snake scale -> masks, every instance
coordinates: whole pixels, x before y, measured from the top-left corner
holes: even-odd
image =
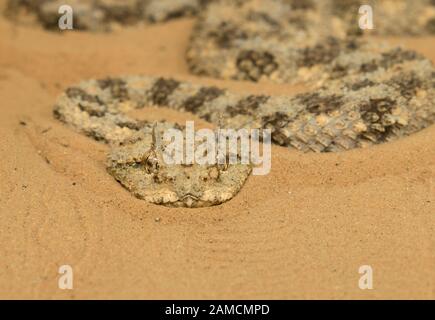
[[[175,79],[143,76],[128,76],[89,80],[68,88],[57,100],[54,110],[55,117],[84,134],[111,145],[107,168],[110,174],[136,196],[149,202],[176,207],[200,207],[220,204],[229,200],[237,194],[250,174],[252,166],[243,164],[207,165],[166,165],[161,157],[166,147],[156,140],[167,128],[183,128],[178,125],[165,122],[153,123],[138,120],[128,115],[129,111],[150,106],[165,107],[193,114],[217,126],[228,128],[271,129],[272,143],[306,152],[334,152],[369,146],[394,140],[421,130],[435,122],[435,69],[430,61],[414,51],[392,47],[361,37],[355,29],[348,9],[355,5],[356,1],[239,0],[235,1],[221,0],[197,1],[173,1],[173,7],[165,1],[161,2],[159,20],[181,15],[185,12],[198,13],[198,21],[193,31],[186,58],[191,71],[196,74],[228,79],[308,84],[306,92],[289,96],[247,95],[237,94],[222,88],[197,85]],[[412,34],[433,33],[434,1],[425,0],[413,1],[401,0],[395,12],[410,9],[406,21],[413,21],[412,28],[399,21],[395,30],[407,30]],[[376,1],[380,14],[385,16],[379,34],[393,34],[385,21],[392,23],[398,19],[387,11],[392,1]],[[146,4],[142,13],[151,12],[147,6],[153,2],[132,1],[136,4]],[[180,12],[180,3],[195,5]],[[100,5],[111,1],[100,0],[91,3]]]

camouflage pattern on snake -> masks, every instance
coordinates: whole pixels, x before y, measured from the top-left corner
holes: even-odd
[[[143,76],[129,76],[85,81],[69,88],[59,97],[54,109],[55,117],[84,134],[111,146],[107,167],[109,173],[136,196],[149,202],[174,207],[201,207],[220,204],[233,198],[243,186],[251,171],[251,165],[229,163],[210,165],[168,165],[162,160],[166,145],[157,138],[166,130],[172,128],[184,129],[178,125],[165,122],[152,123],[138,120],[128,115],[129,111],[150,106],[165,107],[193,114],[219,127],[229,128],[270,129],[274,144],[306,152],[334,152],[369,146],[395,140],[421,130],[435,122],[435,71],[432,63],[414,51],[391,47],[362,39],[363,32],[358,27],[358,0],[175,0],[71,0],[75,15],[75,29],[94,31],[110,31],[113,25],[164,21],[181,16],[198,15],[186,56],[191,73],[217,78],[288,83],[306,83],[309,89],[303,93],[290,96],[246,95],[233,93],[223,88],[196,85],[174,79]],[[367,1],[373,6],[376,17],[374,30],[368,32],[379,35],[409,34],[418,35],[435,34],[435,2],[431,0]],[[9,2],[8,12],[16,13],[21,7],[33,13],[46,29],[56,30],[60,0],[18,0]]]

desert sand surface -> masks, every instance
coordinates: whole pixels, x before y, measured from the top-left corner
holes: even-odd
[[[88,78],[133,74],[170,76],[203,84],[213,84],[240,92],[283,94],[298,92],[304,88],[291,86],[216,80],[191,76],[183,59],[194,19],[182,19],[159,25],[130,27],[107,34],[95,34],[70,31],[54,33],[30,26],[16,26],[1,17],[0,24],[0,277],[0,298],[24,299],[270,299],[315,298],[352,299],[435,298],[435,126],[395,142],[342,153],[306,154],[276,146],[272,147],[272,172],[265,176],[251,176],[239,194],[229,202],[215,207],[193,209],[164,207],[147,203],[134,197],[105,171],[107,146],[75,132],[52,117],[52,108],[57,96],[67,87]],[[396,38],[389,41],[417,50],[435,61],[435,38]],[[194,116],[163,109],[146,109],[140,116],[146,119],[166,119],[183,123]],[[60,265],[70,265],[74,272],[74,290],[61,290],[58,286]],[[370,265],[373,270],[373,290],[361,290],[358,285],[361,265]]]

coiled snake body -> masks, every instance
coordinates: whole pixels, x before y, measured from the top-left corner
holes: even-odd
[[[132,0],[121,3],[111,0],[75,1],[80,27],[89,30],[107,30],[110,23],[146,20],[155,22],[186,14],[199,14],[198,22],[193,31],[186,58],[192,73],[220,78],[253,81],[268,81],[290,83],[306,83],[309,89],[304,93],[288,96],[248,95],[236,94],[221,88],[195,85],[174,79],[156,78],[144,76],[129,76],[85,81],[68,89],[59,97],[54,109],[55,117],[88,136],[111,145],[107,171],[138,197],[150,202],[170,206],[199,207],[220,204],[236,195],[251,172],[251,165],[242,164],[208,165],[167,165],[161,157],[165,146],[156,144],[156,135],[169,128],[181,128],[177,125],[164,122],[155,124],[134,119],[127,114],[130,110],[151,106],[166,107],[193,114],[217,126],[228,128],[271,129],[273,143],[306,152],[336,152],[388,142],[418,131],[434,123],[435,119],[434,97],[435,71],[431,62],[413,51],[380,45],[372,40],[360,40],[354,8],[357,2],[350,0],[305,1],[293,0],[197,0]],[[379,34],[430,34],[435,32],[435,6],[432,0],[409,1],[409,0],[375,2],[379,28],[373,31]],[[53,29],[57,16],[57,0],[21,0],[13,3],[34,11],[45,27]]]

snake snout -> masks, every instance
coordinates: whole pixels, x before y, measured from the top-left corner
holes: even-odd
[[[186,195],[182,197],[181,201],[188,207],[194,207],[196,203],[200,202],[199,201],[199,198],[197,196],[190,194],[186,194]]]

